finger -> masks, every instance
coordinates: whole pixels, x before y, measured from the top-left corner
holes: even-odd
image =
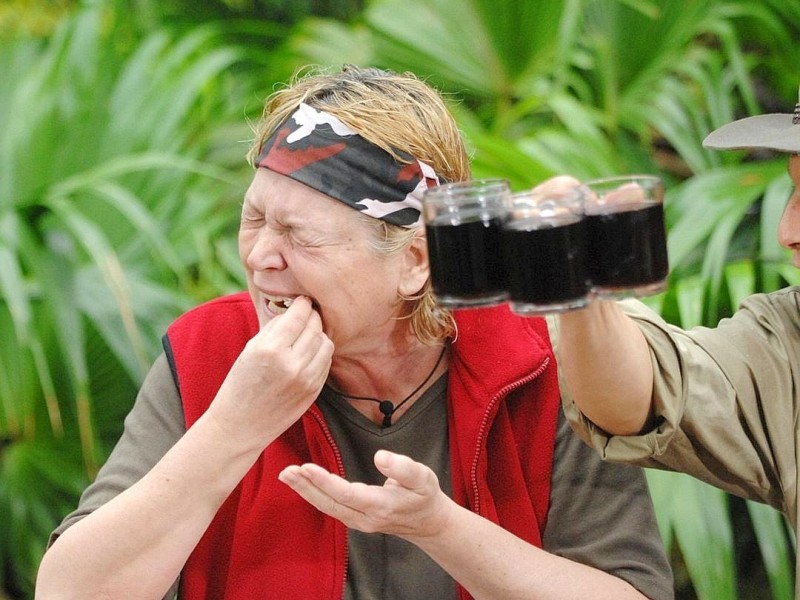
[[[318,348],[306,367],[305,371],[309,376],[314,378],[314,384],[321,388],[328,376],[330,370],[334,348],[334,344],[325,334],[321,333],[321,340]]]
[[[532,188],[532,191],[544,195],[564,195],[572,192],[581,186],[581,182],[574,177],[567,175],[563,175],[550,178]]]
[[[275,343],[281,347],[291,347],[302,333],[304,331],[313,312],[311,300],[304,296],[298,296],[285,313],[268,321],[261,330],[260,334],[267,335]]]
[[[407,456],[390,452],[385,450],[379,450],[374,457],[374,463],[380,472],[400,486],[420,494],[426,494],[438,488],[438,479],[432,470],[425,465],[415,461]]]
[[[364,510],[353,505],[369,505],[373,502],[365,502],[364,498],[371,495],[371,487],[361,483],[351,483],[327,471],[318,465],[306,464],[301,466],[295,465],[287,467],[279,474],[279,480],[286,484],[317,509],[350,525],[364,520]]]
[[[605,200],[607,204],[619,205],[628,204],[639,204],[645,200],[645,190],[639,184],[632,182],[623,185],[613,191],[605,195]]]
[[[301,355],[307,354],[311,357],[315,354],[322,343],[325,336],[323,332],[321,319],[316,311],[312,310],[306,322],[305,327],[299,334],[292,345],[292,349]]]
[[[379,489],[375,486],[368,486],[362,483],[350,482],[336,474],[331,473],[319,465],[312,463],[306,463],[297,468],[297,474],[308,481],[312,486],[328,497],[345,506],[352,506],[358,503],[358,498],[365,499],[368,495],[370,487]]]
[[[291,348],[292,352],[306,361],[300,375],[307,378],[316,386],[321,388],[327,378],[330,369],[334,348],[334,344],[323,331],[321,319],[316,311],[312,311],[307,327],[300,335]]]

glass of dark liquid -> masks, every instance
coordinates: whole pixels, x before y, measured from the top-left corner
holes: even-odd
[[[661,178],[651,175],[628,175],[587,181],[583,183],[588,190],[585,206],[588,248],[587,249],[588,268],[593,293],[602,298],[641,297],[659,293],[665,289],[668,265],[666,234],[663,206],[664,188]]]
[[[586,233],[583,207],[584,188],[574,188],[562,190],[534,190],[512,194],[510,215],[502,227],[502,239],[508,273],[508,286],[511,312],[524,316],[562,312],[582,307],[588,303],[590,287],[586,266]]]
[[[507,217],[511,192],[508,182],[502,179],[482,179],[445,184],[426,190],[423,199],[423,217],[425,225],[433,291],[441,305],[448,308],[478,307],[500,304],[508,298],[506,287],[506,266],[503,259],[500,235],[501,225]]]

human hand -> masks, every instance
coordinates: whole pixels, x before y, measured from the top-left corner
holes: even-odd
[[[333,352],[333,343],[323,331],[320,316],[307,297],[298,297],[285,313],[268,321],[246,345],[227,375],[207,413],[232,435],[244,442],[249,440],[263,448],[299,418],[315,400],[327,377]]]
[[[591,187],[584,184],[579,180],[569,175],[560,175],[548,179],[535,186],[531,191],[538,194],[552,196],[563,196],[571,193],[579,189],[584,196],[598,206],[630,204],[639,204],[644,200],[646,193],[643,187],[634,181],[622,184],[616,189],[605,194],[600,199]]]
[[[600,196],[590,187],[587,188],[590,202],[591,201],[591,213],[602,213],[608,211],[614,212],[621,209],[624,205],[629,205],[633,208],[641,207],[642,203],[646,201],[647,197],[647,191],[638,182],[633,181],[624,183],[618,187],[609,191]]]
[[[430,468],[405,456],[382,450],[375,453],[374,462],[379,471],[388,478],[381,487],[357,482],[349,482],[313,463],[286,467],[279,475],[279,479],[289,486],[319,510],[343,522],[347,527],[368,533],[377,532],[396,535],[410,541],[416,538],[435,536],[446,527],[450,512],[454,504],[441,490],[437,477]]]
[[[574,177],[567,175],[558,175],[550,178],[542,182],[531,189],[534,194],[540,194],[543,196],[564,196],[572,193],[579,189],[582,185],[581,181]]]

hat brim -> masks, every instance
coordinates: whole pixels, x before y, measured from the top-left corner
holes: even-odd
[[[728,124],[710,133],[703,142],[703,147],[722,150],[729,149],[765,149],[793,153],[800,153],[800,124],[793,124],[793,114],[768,114],[741,119]]]

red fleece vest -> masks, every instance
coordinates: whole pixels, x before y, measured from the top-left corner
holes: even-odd
[[[517,317],[502,307],[457,311],[458,335],[453,345],[448,375],[448,407],[453,500],[539,547],[546,524],[559,398],[555,361],[544,319]],[[180,598],[193,600],[312,599],[339,600],[343,596],[347,564],[347,531],[342,523],[319,512],[276,478],[286,465],[313,461],[345,477],[339,452],[320,410],[314,404],[299,420],[267,448],[224,503],[183,568]],[[250,296],[242,293],[213,300],[186,313],[168,328],[165,345],[177,379],[188,429],[202,415],[213,399],[227,373],[248,340],[259,330]],[[459,586],[459,598],[470,598]]]

